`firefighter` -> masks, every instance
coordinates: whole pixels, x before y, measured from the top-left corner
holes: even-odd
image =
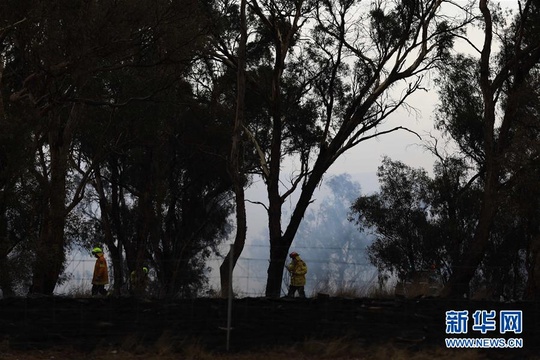
[[[102,249],[98,247],[94,247],[92,250],[92,253],[96,258],[92,282],[92,296],[101,295],[107,295],[107,291],[105,287],[109,282],[107,263],[103,253]]]
[[[149,269],[144,265],[139,273],[135,270],[131,272],[130,277],[130,293],[135,296],[139,297],[145,294],[148,283],[148,275]]]
[[[297,290],[300,298],[306,298],[304,288],[306,281],[307,266],[305,262],[301,259],[298,253],[292,252],[289,256],[292,260],[286,267],[290,274],[291,278],[289,287],[287,297],[294,297]]]

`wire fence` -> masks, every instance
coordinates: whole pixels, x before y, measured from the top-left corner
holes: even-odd
[[[376,269],[369,262],[366,255],[366,247],[361,245],[342,247],[320,245],[316,246],[304,246],[297,244],[291,249],[300,253],[308,268],[305,290],[307,297],[313,297],[320,293],[353,297],[366,297],[403,295],[412,296],[437,293],[445,282],[440,276],[435,284],[420,277],[419,284],[409,283],[398,282],[394,276],[381,285]],[[265,244],[246,244],[233,272],[233,290],[236,297],[264,297],[265,293],[269,263],[269,247]],[[90,294],[95,259],[85,250],[68,254],[65,275],[66,280],[55,289],[55,294],[61,295],[85,296]],[[221,293],[219,269],[228,250],[224,245],[217,254],[212,255],[205,263],[208,270],[206,274],[207,283],[196,292],[196,297],[214,297]],[[522,298],[523,288],[516,287],[506,291],[499,283],[485,282],[474,285],[467,297],[474,299],[489,299],[518,300]],[[149,276],[150,282],[148,296],[157,297],[160,290],[156,269],[150,267]],[[284,269],[280,296],[286,296],[289,282],[288,273]],[[129,294],[129,274],[126,274],[121,287],[121,293]],[[114,271],[112,261],[108,258],[110,277],[109,289],[113,289]]]
[[[324,248],[315,248],[309,249],[298,248],[306,254],[302,258],[307,263],[308,269],[305,288],[307,296],[313,296],[319,292],[333,292],[346,290],[359,295],[369,292],[372,288],[377,286],[377,278],[375,269],[362,258],[361,249],[358,249],[358,256],[348,260],[333,258],[322,258],[317,251],[329,251],[334,249]],[[233,273],[233,290],[236,297],[264,297],[269,259],[262,253],[269,250],[263,246],[254,246],[248,246],[245,255],[240,256]],[[90,293],[92,276],[96,259],[81,253],[75,253],[68,256],[65,273],[67,280],[56,288],[55,294],[62,295],[84,295]],[[199,296],[212,296],[219,293],[220,282],[219,267],[223,261],[223,256],[212,256],[207,261],[208,273],[207,271],[208,286],[200,291]],[[281,294],[286,295],[289,281],[288,272],[284,271]],[[108,259],[110,277],[110,289],[114,280],[112,262]],[[156,280],[156,271],[150,267],[149,276],[151,282]],[[124,279],[125,285],[129,282],[128,278]]]

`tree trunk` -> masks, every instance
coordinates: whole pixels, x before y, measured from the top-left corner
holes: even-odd
[[[278,239],[274,239],[270,244],[270,262],[267,273],[268,277],[266,289],[266,296],[270,298],[280,298],[283,275],[286,259],[290,245],[284,244],[285,240],[282,238]]]
[[[469,284],[482,260],[485,254],[486,249],[489,242],[493,220],[497,211],[495,200],[497,193],[491,189],[486,188],[478,222],[475,233],[470,246],[466,251],[461,261],[454,265],[452,273],[449,279],[441,293],[441,297],[459,298],[463,298],[464,295],[468,297],[472,294],[469,293]]]
[[[3,151],[0,154],[0,221],[0,288],[4,297],[11,296],[13,295],[13,290],[10,271],[8,262],[9,262],[8,256],[10,251],[10,247],[8,230],[7,209],[6,200],[7,202],[6,187],[6,167],[5,163],[6,155]],[[4,110],[3,97],[0,90],[0,123],[4,122]],[[2,82],[3,66],[4,60],[0,55],[0,85]]]
[[[529,247],[527,270],[528,275],[526,289],[524,296],[526,300],[540,300],[540,235],[535,235],[531,240]]]
[[[268,178],[267,189],[269,202],[268,213],[269,234],[270,242],[270,262],[267,274],[268,276],[266,290],[266,296],[272,298],[279,298],[281,291],[281,285],[283,272],[283,268],[288,250],[292,242],[292,238],[288,239],[283,237],[281,231],[282,201],[279,191],[279,181],[281,154],[281,124],[275,124],[273,133],[274,137],[272,146],[270,166],[270,175]],[[279,115],[274,118],[274,123],[279,123]]]
[[[79,112],[82,108],[82,104],[73,104],[66,120],[60,114],[56,114],[52,110],[48,112],[49,120],[48,141],[50,161],[50,168],[43,171],[44,179],[41,183],[43,187],[42,191],[44,195],[41,226],[35,252],[36,256],[33,267],[33,280],[29,292],[51,295],[64,268],[65,256],[64,247],[65,243],[64,236],[64,230],[66,218],[69,212],[82,198],[77,196],[73,198],[68,206],[66,206],[66,181],[69,157],[74,130],[79,120]],[[50,173],[49,178],[46,178],[46,173]]]
[[[114,278],[114,291],[116,292],[118,287],[125,283],[124,272],[124,257],[123,253],[126,240],[125,230],[122,219],[122,210],[125,206],[125,202],[123,190],[120,183],[119,169],[116,156],[110,159],[111,175],[111,223],[111,227],[116,235],[116,246],[110,248],[110,254],[112,262]],[[108,244],[108,246],[115,244]]]
[[[284,268],[289,250],[298,229],[306,211],[311,201],[313,194],[319,183],[324,173],[333,162],[325,156],[320,156],[309,179],[303,187],[298,202],[297,202],[285,233],[281,236],[281,200],[278,193],[277,199],[270,199],[269,219],[270,239],[270,263],[267,271],[268,276],[266,290],[266,296],[272,298],[278,298],[280,295]],[[273,203],[275,208],[271,207]]]
[[[236,190],[236,224],[237,222],[235,240],[233,246],[233,255],[232,259],[230,250],[220,267],[220,273],[221,297],[228,297],[228,290],[231,285],[229,276],[230,262],[231,260],[233,262],[232,267],[234,268],[238,259],[242,252],[245,244],[247,229],[246,211],[243,185],[241,190]]]
[[[247,31],[246,24],[246,0],[241,0],[241,7],[240,21],[241,35],[238,52],[237,87],[237,101],[234,127],[232,137],[231,152],[229,166],[229,172],[233,185],[235,195],[236,207],[236,234],[233,249],[233,254],[228,253],[220,267],[221,293],[222,297],[226,297],[232,280],[229,276],[230,263],[232,263],[233,270],[244,248],[247,232],[247,226],[244,185],[245,181],[242,147],[242,134],[244,125],[245,103],[245,89],[246,79],[245,75]]]
[[[30,292],[48,295],[52,294],[63,269],[65,257],[64,248],[64,230],[66,214],[65,201],[66,197],[66,180],[68,155],[71,137],[67,137],[60,124],[54,124],[48,138],[50,158],[50,179],[45,190],[44,212],[36,250],[36,256],[33,273],[33,280]]]
[[[94,186],[98,194],[101,216],[101,221],[104,230],[105,242],[109,251],[109,255],[111,259],[114,279],[113,282],[114,287],[113,291],[114,295],[119,296],[121,293],[121,288],[124,283],[123,270],[122,264],[123,260],[121,249],[121,244],[119,241],[117,246],[115,245],[114,232],[112,224],[112,208],[108,200],[104,191],[100,171],[96,169],[95,181]],[[111,201],[115,201],[115,199],[111,199]]]
[[[145,256],[153,225],[155,222],[155,212],[153,204],[152,187],[153,182],[150,178],[146,188],[139,199],[139,204],[138,225],[136,229],[134,248],[130,249],[129,256],[126,250],[126,259],[129,265],[129,268],[136,271],[142,267],[146,259]]]
[[[11,271],[9,264],[9,258],[8,256],[11,250],[11,247],[8,230],[8,223],[6,215],[6,197],[4,192],[0,192],[0,197],[0,288],[4,297],[12,296],[14,295]]]
[[[490,61],[492,45],[492,20],[490,11],[487,5],[487,0],[480,0],[480,8],[485,22],[484,41],[480,59],[480,86],[484,102],[483,117],[483,133],[485,158],[484,189],[480,214],[470,248],[464,254],[462,260],[455,264],[449,279],[441,293],[441,297],[450,297],[461,298],[464,294],[469,296],[469,283],[482,259],[489,241],[493,220],[496,213],[496,201],[499,196],[498,185],[498,175],[500,167],[497,163],[496,158],[495,121],[495,106],[494,93],[491,80]]]

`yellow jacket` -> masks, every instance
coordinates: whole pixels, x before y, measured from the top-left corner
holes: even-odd
[[[304,286],[306,282],[306,274],[308,270],[306,265],[304,261],[299,257],[301,256],[296,256],[291,263],[287,265],[287,269],[291,274],[291,284],[289,285],[296,286]]]
[[[97,285],[105,285],[109,283],[109,281],[107,263],[103,254],[100,254],[96,261],[93,275],[92,284]]]

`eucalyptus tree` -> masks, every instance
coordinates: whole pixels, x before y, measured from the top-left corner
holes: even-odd
[[[393,275],[402,280],[406,279],[414,272],[428,268],[433,263],[439,264],[444,261],[448,261],[443,240],[443,235],[435,224],[432,205],[431,180],[425,170],[411,168],[402,163],[385,158],[377,173],[381,187],[380,191],[372,195],[358,197],[352,207],[352,219],[364,230],[373,232],[376,240],[368,247],[368,252],[371,263],[378,269],[380,278],[384,278]]]
[[[246,82],[246,57],[247,35],[247,21],[246,14],[247,0],[240,0],[239,25],[240,38],[238,43],[237,58],[236,100],[233,130],[231,136],[231,148],[228,162],[229,166],[228,170],[235,196],[236,233],[234,243],[234,247],[229,251],[220,267],[220,281],[222,296],[225,296],[225,292],[229,293],[232,289],[230,275],[230,271],[236,264],[245,244],[247,233],[247,216],[245,202],[245,195],[246,175],[243,148],[242,133],[244,132],[245,122]]]
[[[214,121],[208,114],[209,110],[191,97],[189,86],[178,84],[172,89],[157,96],[156,101],[139,104],[115,112],[113,124],[107,129],[121,141],[111,138],[111,152],[100,166],[92,183],[94,190],[92,194],[99,199],[100,211],[96,216],[96,221],[102,229],[103,239],[109,249],[125,255],[125,260],[120,256],[120,269],[127,267],[128,273],[141,269],[143,265],[153,269],[160,296],[165,297],[196,294],[202,288],[207,275],[205,261],[217,244],[229,234],[228,217],[230,213],[231,187],[226,168],[226,163],[217,154],[227,150],[229,145],[227,127]],[[118,279],[118,291],[124,281],[125,276]]]
[[[191,69],[191,62],[198,52],[204,51],[204,22],[198,16],[197,2],[174,3],[164,2],[152,26],[134,66],[122,66],[97,78],[95,86],[111,96],[113,100],[110,104],[91,109],[95,122],[81,131],[79,140],[84,161],[88,163],[105,150],[91,178],[90,199],[99,203],[99,213],[92,214],[95,204],[86,208],[99,229],[97,241],[105,243],[113,260],[115,292],[120,292],[130,271],[141,271],[143,266],[151,267],[156,277],[160,297],[196,294],[204,286],[207,272],[205,261],[215,247],[228,233],[230,182],[225,174],[225,162],[216,155],[228,150],[229,141],[223,141],[230,131],[209,115],[212,111],[209,104],[194,98],[191,86],[184,81]]]
[[[523,282],[528,281],[531,288],[534,283],[535,251],[534,242],[538,232],[534,219],[538,216],[538,196],[533,179],[537,170],[538,138],[538,126],[536,114],[538,107],[533,80],[527,87],[528,99],[512,125],[511,143],[505,151],[505,157],[499,157],[501,177],[496,200],[498,210],[494,215],[487,244],[482,257],[469,281],[472,293],[481,284],[489,284],[498,285],[492,290],[506,297],[518,298],[523,295]],[[476,188],[479,194],[483,193],[485,170],[486,170],[483,134],[483,102],[479,86],[474,79],[478,79],[478,63],[472,58],[459,55],[448,63],[439,81],[441,100],[437,116],[437,126],[456,143],[459,151],[456,155],[470,168],[467,182],[468,186]],[[456,234],[448,238],[458,256],[453,266],[460,263],[470,249],[476,229],[476,225],[465,230],[470,236]],[[457,188],[448,188],[446,196],[456,196],[465,194]],[[474,214],[469,214],[469,218],[478,220],[479,207]],[[479,197],[473,202],[481,204],[481,198]],[[467,292],[468,286],[460,291]],[[501,104],[501,112],[505,106]],[[523,274],[529,272],[528,277]]]
[[[10,117],[6,110],[6,104],[9,109],[9,94],[0,86],[0,287],[4,296],[9,296],[15,293],[16,284],[25,282],[29,273],[26,264],[22,263],[16,254],[27,254],[24,239],[32,237],[32,232],[35,228],[35,222],[26,210],[30,202],[27,195],[31,192],[20,191],[18,192],[14,189],[27,190],[28,182],[22,181],[28,177],[25,171],[26,165],[30,163],[27,148],[28,129],[17,127],[17,120]],[[3,79],[5,67],[5,59],[2,55],[7,44],[6,40],[12,31],[20,24],[27,20],[21,15],[17,16],[2,18],[0,24],[0,83],[6,83]]]
[[[421,87],[423,75],[447,56],[455,34],[461,33],[464,25],[470,21],[467,4],[453,17],[443,13],[444,7],[452,6],[452,2],[436,1],[397,1],[385,2],[339,1],[265,1],[249,0],[247,4],[249,21],[247,52],[247,82],[251,84],[263,105],[257,115],[246,115],[245,137],[258,160],[258,172],[265,182],[268,196],[266,207],[269,227],[270,257],[266,295],[272,297],[279,296],[284,264],[289,249],[314,192],[325,173],[339,156],[360,143],[404,127],[381,128],[386,118],[401,106],[406,106],[406,99]],[[230,29],[227,37],[215,37],[215,58],[221,60],[224,65],[236,68],[234,27]],[[294,192],[298,192],[288,224],[283,226],[283,204]],[[283,163],[291,160],[295,164],[293,174],[284,173]],[[224,6],[234,13],[235,3],[223,2]],[[298,111],[292,111],[294,103]]]
[[[28,128],[17,126],[18,120],[6,114],[0,114],[0,287],[4,296],[19,294],[23,288],[22,284],[27,284],[31,279],[31,264],[26,260],[32,256],[31,239],[35,239],[38,229],[38,213],[39,195],[35,192],[36,184],[28,170],[32,162],[31,153],[28,144],[30,133]]]
[[[361,231],[372,232],[376,239],[368,249],[370,262],[378,268],[380,280],[394,276],[401,280],[409,279],[418,271],[429,269],[433,263],[444,283],[450,278],[456,266],[470,249],[478,219],[483,191],[482,183],[474,180],[474,170],[463,155],[459,157],[440,157],[434,167],[434,177],[428,177],[424,169],[414,169],[402,163],[385,158],[378,172],[381,190],[373,195],[359,197],[352,206],[352,220],[356,222]],[[531,222],[538,217],[538,192],[530,188],[528,202],[518,196],[525,189],[518,185],[512,188],[511,194],[498,203],[504,211],[497,212],[483,259],[471,280],[470,292],[471,296],[486,296],[490,298],[520,299],[527,295],[527,288],[530,278],[527,273],[530,257],[528,244],[535,231],[531,232]]]
[[[445,82],[442,88],[442,123],[472,163],[476,165],[478,174],[475,178],[481,183],[482,191],[477,225],[467,251],[461,259],[454,264],[450,278],[443,292],[444,296],[461,296],[469,291],[469,283],[485,257],[486,251],[493,241],[492,234],[499,209],[511,203],[508,198],[521,176],[537,165],[538,152],[537,89],[533,84],[540,56],[540,41],[538,35],[539,6],[535,1],[518,2],[519,10],[511,19],[508,26],[500,23],[501,15],[484,0],[480,0],[479,5],[484,36],[482,45],[477,49],[478,57],[473,59],[460,56],[453,63],[454,69],[444,75]],[[533,251],[532,257],[537,258],[537,252]],[[494,50],[500,44],[500,52]]]
[[[482,189],[478,184],[470,181],[471,168],[464,159],[457,157],[444,157],[440,156],[434,167],[434,174],[431,178],[424,169],[416,169],[385,157],[377,173],[381,187],[375,194],[359,197],[351,208],[351,221],[355,221],[361,231],[372,232],[376,239],[368,249],[370,261],[378,269],[380,278],[385,279],[394,276],[401,280],[409,279],[415,272],[427,269],[434,265],[444,280],[451,275],[454,264],[464,256],[472,240],[472,235],[478,219],[479,201]],[[485,274],[491,273],[489,269],[483,269]]]

